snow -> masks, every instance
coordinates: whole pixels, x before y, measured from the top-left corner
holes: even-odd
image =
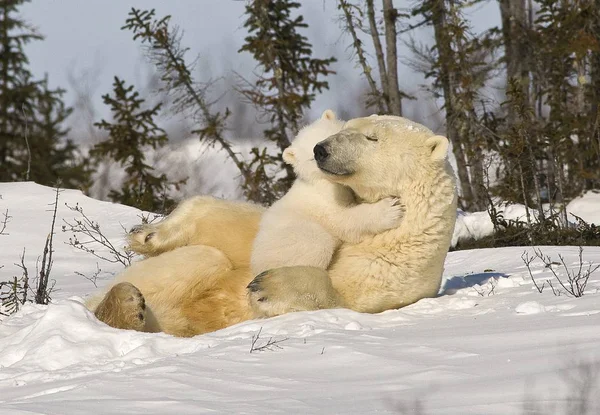
[[[229,156],[219,145],[202,142],[197,138],[191,138],[179,143],[174,144],[170,143],[159,149],[148,149],[145,154],[148,163],[155,168],[157,172],[166,174],[171,181],[176,182],[183,179],[187,179],[186,183],[182,185],[179,190],[173,190],[170,195],[176,199],[180,199],[200,194],[209,194],[217,197],[240,200],[244,198],[241,187],[242,181],[239,170]],[[115,162],[103,163],[94,175],[93,184],[90,190],[91,196],[98,199],[106,199],[110,189],[119,189],[125,176],[124,168]],[[256,146],[261,148],[266,147],[272,153],[275,149],[274,144],[257,139],[242,139],[232,144],[232,150],[237,153],[241,160],[248,162],[252,161],[251,149]],[[276,170],[268,166],[266,172],[277,177]]]
[[[480,239],[493,233],[494,227],[487,211],[479,212],[465,212],[459,209],[457,210],[457,219],[451,244],[454,246],[461,240],[474,239]],[[578,216],[588,223],[593,224],[600,225],[600,192],[596,191],[588,191],[582,196],[571,201],[566,208],[567,213]],[[496,209],[503,215],[504,219],[527,222],[526,206],[519,204],[514,204],[498,203]],[[537,213],[534,209],[529,209],[530,217],[535,220]],[[569,216],[568,221],[575,223],[574,217]]]
[[[567,206],[567,212],[571,213],[582,218],[586,222],[600,225],[600,191],[588,191],[582,196],[571,201]]]
[[[493,233],[494,229],[493,224],[487,211],[477,212],[465,212],[459,209],[457,210],[457,219],[451,245],[454,247],[460,240],[475,239],[480,239]],[[508,220],[523,221],[527,220],[526,206],[519,204],[499,204],[496,207],[497,211],[503,215],[504,219]],[[535,212],[529,208],[531,217],[535,217]]]
[[[549,288],[537,292],[520,257],[525,247],[450,252],[446,261],[444,287],[440,297],[422,300],[411,306],[374,315],[341,310],[295,313],[265,320],[245,322],[214,333],[183,339],[164,335],[115,330],[96,320],[82,305],[83,298],[96,289],[92,283],[74,272],[92,275],[98,262],[103,271],[96,282],[101,288],[122,266],[105,263],[64,243],[70,235],[57,230],[55,241],[55,261],[51,277],[57,280],[51,306],[29,304],[0,323],[0,414],[199,414],[203,413],[276,414],[362,414],[373,413],[476,414],[521,414],[531,407],[540,408],[537,413],[572,413],[567,405],[587,390],[583,384],[589,379],[589,414],[600,412],[598,397],[600,334],[600,271],[592,274],[584,297],[555,296]],[[53,190],[30,183],[0,183],[0,213],[8,209],[12,218],[0,240],[0,281],[21,273],[15,264],[26,247],[25,263],[32,272],[49,231]],[[58,224],[78,216],[63,205],[78,203],[114,243],[122,245],[124,230],[140,221],[138,210],[88,198],[76,191],[61,192]],[[561,253],[570,267],[577,268],[578,247],[539,247],[554,259]],[[539,261],[530,265],[539,286],[553,275]],[[583,260],[600,263],[600,247],[584,247]],[[254,338],[260,331],[257,347],[274,340],[271,350],[249,352]]]

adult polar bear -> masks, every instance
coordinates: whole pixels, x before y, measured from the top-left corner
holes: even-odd
[[[315,158],[319,167],[332,182],[349,186],[361,200],[372,203],[387,197],[400,196],[405,206],[405,216],[399,227],[368,238],[356,244],[344,243],[337,252],[328,270],[305,267],[280,268],[263,273],[255,278],[249,271],[250,248],[263,210],[250,204],[200,197],[183,202],[170,216],[156,225],[141,226],[132,236],[132,248],[150,257],[127,268],[104,297],[99,296],[87,303],[99,319],[114,327],[147,331],[162,331],[179,336],[190,336],[218,329],[252,318],[272,316],[292,311],[345,307],[361,312],[374,313],[411,304],[422,298],[435,296],[439,290],[445,257],[450,244],[456,216],[456,182],[447,159],[448,139],[435,135],[425,127],[400,117],[373,116],[348,121],[342,131],[324,140],[315,147]]]

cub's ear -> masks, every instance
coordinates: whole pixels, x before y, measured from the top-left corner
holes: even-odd
[[[321,119],[324,120],[324,119],[332,121],[337,119],[336,115],[333,110],[329,109],[328,109],[324,111],[321,116]]]
[[[282,155],[283,161],[287,164],[293,165],[296,159],[296,157],[295,150],[291,147],[287,147],[284,151]]]
[[[427,139],[425,142],[426,147],[429,149],[432,160],[442,160],[446,159],[448,151],[449,146],[449,142],[447,138],[441,135],[437,135]]]

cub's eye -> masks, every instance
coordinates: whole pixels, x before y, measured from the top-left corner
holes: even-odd
[[[377,142],[378,140],[378,139],[371,136],[365,136],[365,137],[367,140]]]

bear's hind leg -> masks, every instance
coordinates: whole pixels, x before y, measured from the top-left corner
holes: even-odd
[[[146,331],[146,306],[144,297],[140,291],[132,284],[127,282],[123,282],[113,286],[96,308],[94,314],[99,320],[112,327],[120,329],[126,329],[140,331]]]
[[[263,272],[257,276],[247,287],[250,305],[255,317],[272,317],[290,312],[337,308],[345,307],[342,298],[334,288],[326,271],[320,268],[303,266],[277,268]]]

